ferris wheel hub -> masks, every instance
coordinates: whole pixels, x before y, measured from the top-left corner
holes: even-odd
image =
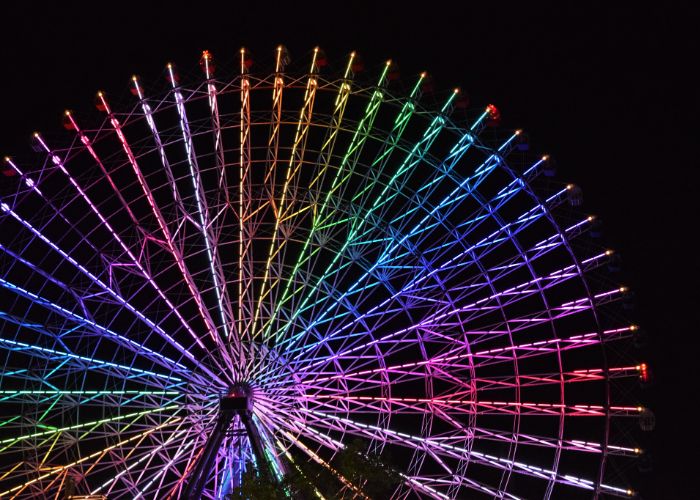
[[[252,397],[253,393],[249,385],[245,383],[241,383],[233,386],[228,393],[222,396],[220,400],[219,407],[220,412],[227,412],[248,411],[252,411]]]

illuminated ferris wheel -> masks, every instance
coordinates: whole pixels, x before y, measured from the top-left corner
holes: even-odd
[[[391,61],[369,78],[355,53],[336,71],[317,48],[304,69],[292,69],[286,49],[277,47],[268,72],[259,73],[244,49],[233,68],[215,68],[210,53],[204,52],[199,76],[182,77],[168,64],[162,84],[149,90],[134,76],[131,97],[114,106],[102,92],[97,95],[98,114],[66,112],[64,135],[34,135],[35,155],[5,159],[0,183],[0,355],[0,496],[24,498],[233,498],[249,477],[265,478],[284,496],[296,496],[284,479],[295,472],[308,481],[315,496],[330,497],[317,480],[321,473],[333,479],[337,497],[368,497],[371,479],[346,472],[337,460],[345,452],[370,460],[393,478],[385,498],[560,498],[634,495],[621,472],[641,453],[626,429],[646,411],[635,401],[632,388],[646,377],[646,366],[628,360],[626,347],[637,331],[621,312],[628,292],[608,277],[615,255],[592,239],[595,218],[581,214],[579,188],[554,182],[548,157],[532,157],[523,134],[500,131],[496,107],[473,109],[456,89],[443,95],[429,90],[425,73],[404,89]]]

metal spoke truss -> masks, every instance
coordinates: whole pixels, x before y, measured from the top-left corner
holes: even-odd
[[[292,62],[285,47],[276,48],[269,69],[256,67],[248,50],[241,49],[232,68],[216,67],[211,53],[202,54],[200,76],[181,77],[172,63],[164,70],[165,80],[150,87],[134,76],[130,96],[112,102],[100,91],[96,100],[99,113],[65,112],[65,132],[33,136],[34,153],[4,159],[0,186],[0,498],[228,498],[252,470],[283,488],[284,476],[306,460],[333,474],[341,497],[364,497],[365,485],[335,469],[334,458],[352,443],[361,442],[367,457],[379,457],[400,478],[390,498],[561,498],[635,495],[624,472],[643,452],[634,442],[634,426],[647,410],[638,404],[636,388],[648,373],[629,347],[639,330],[623,313],[630,292],[615,281],[616,254],[599,243],[596,218],[581,212],[580,189],[554,180],[552,160],[531,154],[524,134],[496,128],[496,107],[469,108],[459,91],[435,92],[425,72],[407,83],[390,60],[367,73],[355,52],[334,68],[318,47],[303,63]]]

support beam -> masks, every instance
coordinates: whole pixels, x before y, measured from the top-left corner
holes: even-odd
[[[260,474],[266,476],[272,480],[276,477],[273,473],[272,465],[264,451],[262,437],[260,432],[252,420],[252,402],[250,388],[246,385],[240,385],[233,388],[229,393],[221,398],[219,404],[219,413],[217,421],[207,440],[200,458],[194,470],[191,475],[181,498],[195,500],[200,499],[223,442],[236,416],[239,418],[244,427],[257,463]]]

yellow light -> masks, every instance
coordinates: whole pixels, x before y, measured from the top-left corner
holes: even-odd
[[[386,62],[386,66],[390,66],[392,64],[392,60],[390,59],[389,58]]]
[[[172,63],[167,63],[166,68],[169,70],[171,70],[173,67]]]
[[[71,116],[71,112],[69,110],[65,110],[64,114],[66,115],[64,116]]]
[[[514,133],[515,135],[519,135],[523,132],[522,131],[521,129],[517,129]]]
[[[626,292],[628,289],[628,288],[623,286],[619,288],[619,292],[622,293]]]
[[[423,71],[420,75],[421,78],[426,78],[427,76],[427,72],[425,71]]]
[[[549,159],[549,155],[543,155],[542,157],[542,161],[547,161]]]
[[[354,51],[353,50],[350,54],[350,55],[353,59],[356,55],[356,52]]]
[[[639,327],[638,326],[633,324],[634,325],[630,325],[629,329],[631,330],[629,331],[634,331],[638,330]]]
[[[458,88],[454,88],[453,91],[454,94],[456,94],[460,93],[460,89]]]
[[[33,135],[33,137],[37,138],[39,137],[39,133],[37,132],[35,132],[31,135]]]
[[[605,255],[609,256],[613,254],[614,252],[613,250],[609,249],[605,251]]]
[[[5,156],[4,159],[5,162],[9,162],[10,161],[10,157],[9,156]]]
[[[101,98],[103,97],[103,93],[102,91],[98,91],[97,94],[97,96]]]
[[[132,75],[132,78],[131,78],[133,82],[137,82],[138,81],[138,77],[136,75]]]
[[[574,185],[572,184],[567,184],[566,189],[569,190],[573,189]]]
[[[589,222],[593,222],[591,221],[595,220],[595,216],[593,215],[591,215],[587,217],[587,219]]]
[[[643,407],[639,406],[638,405],[637,410],[638,412],[642,412],[643,411]]]

